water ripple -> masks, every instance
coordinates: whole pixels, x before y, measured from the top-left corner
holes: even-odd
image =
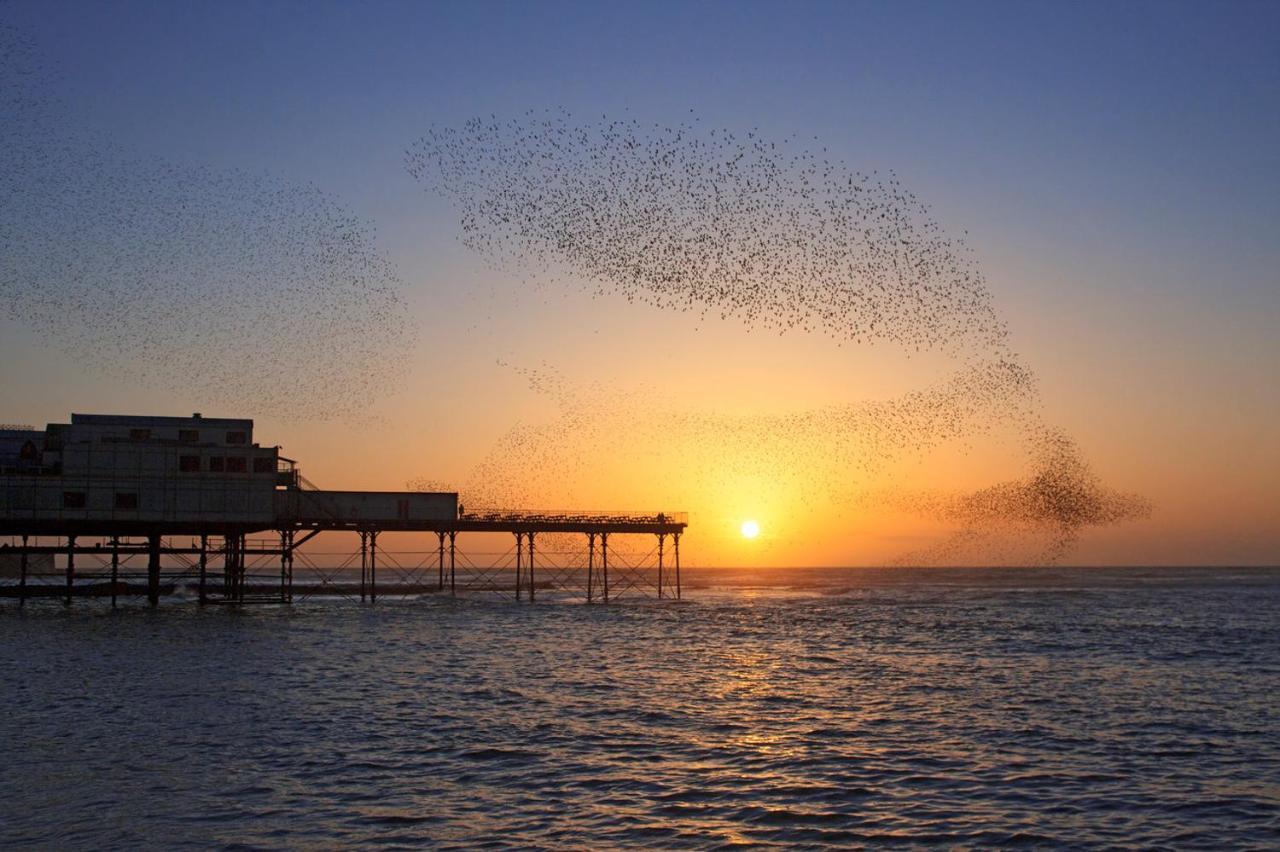
[[[233,613],[173,604],[158,611],[47,604],[0,608],[0,681],[5,699],[0,738],[0,844],[67,848],[380,846],[457,848],[832,847],[878,845],[1275,847],[1280,833],[1280,571],[1056,571],[846,572],[788,578],[777,596],[755,581],[749,594],[721,579],[681,606],[514,606],[424,599],[365,607],[331,602]]]

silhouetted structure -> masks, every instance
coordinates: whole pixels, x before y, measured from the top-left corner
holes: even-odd
[[[253,442],[252,420],[192,417],[146,417],[73,414],[69,424],[51,424],[44,430],[0,429],[0,534],[13,538],[0,552],[10,582],[0,586],[0,594],[23,601],[32,596],[60,596],[69,605],[74,597],[146,594],[153,606],[181,580],[194,580],[200,603],[290,602],[295,594],[336,594],[374,601],[380,595],[477,590],[505,592],[533,601],[539,590],[582,592],[588,602],[616,598],[620,589],[610,586],[609,540],[612,535],[645,534],[657,536],[656,595],[681,597],[679,541],[688,521],[681,513],[603,513],[489,510],[461,513],[456,493],[332,491],[314,489],[300,474],[294,461]],[[379,537],[388,532],[429,532],[437,535],[434,584],[424,574],[427,559],[407,568],[393,560],[393,582],[378,579]],[[307,561],[298,548],[325,531],[359,535],[360,581],[344,582],[339,576],[348,564],[328,569]],[[514,537],[514,563],[501,557],[495,565],[479,565],[464,558],[460,578],[457,539],[464,532],[509,533]],[[586,535],[586,565],[538,565],[538,535]],[[51,568],[54,556],[66,557],[60,585],[28,582],[39,575],[36,559]],[[648,586],[646,564],[624,563],[628,591]],[[121,567],[136,557],[146,557],[145,584],[131,584]],[[97,571],[77,578],[76,557],[95,559],[110,572]],[[294,566],[300,557],[318,581],[294,585]],[[674,548],[674,576],[664,570],[668,535]],[[278,559],[278,575],[253,572]],[[161,583],[166,559],[173,584]],[[221,568],[221,582],[211,582],[211,571]],[[270,539],[251,539],[251,535],[271,533]]]

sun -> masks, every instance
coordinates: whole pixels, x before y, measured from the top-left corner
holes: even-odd
[[[753,539],[757,537],[760,531],[759,524],[754,520],[746,520],[742,522],[740,530],[743,537],[749,539]]]

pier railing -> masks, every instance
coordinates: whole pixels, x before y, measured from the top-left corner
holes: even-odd
[[[688,512],[638,511],[619,512],[615,511],[566,510],[516,510],[485,508],[475,510],[465,509],[459,513],[459,520],[471,521],[528,523],[532,522],[563,523],[642,524],[675,524],[688,525]]]

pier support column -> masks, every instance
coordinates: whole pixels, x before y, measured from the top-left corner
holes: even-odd
[[[664,597],[664,556],[665,534],[660,533],[658,536],[658,572],[657,576],[658,598],[661,599]]]
[[[366,598],[367,564],[367,534],[363,531],[359,531],[360,541],[360,599],[363,603]]]
[[[232,551],[233,547],[230,535],[224,534],[222,538],[222,566],[223,570],[222,585],[222,596],[225,603],[233,600],[234,588],[232,577],[232,568],[233,560]]]
[[[456,532],[452,530],[449,534],[449,556],[450,578],[451,595],[456,596]]]
[[[594,572],[595,533],[588,533],[588,560],[587,591],[587,602],[592,604],[594,591],[593,584]]]
[[[236,602],[243,605],[246,592],[246,572],[247,568],[245,556],[246,544],[246,536],[242,533],[235,535],[235,549],[236,553],[235,568]]]
[[[159,599],[160,569],[160,552],[161,536],[153,533],[148,538],[148,602],[151,607],[158,607]]]
[[[438,577],[437,592],[443,591],[444,567],[444,555],[445,549],[444,544],[445,536],[445,532],[437,532],[439,545],[438,554]]]
[[[223,535],[223,598],[225,603],[235,603],[239,598],[238,567],[238,552],[237,548],[238,536],[233,534]]]
[[[117,607],[118,584],[119,554],[119,542],[118,537],[113,536],[111,540],[112,553],[111,558],[111,604],[113,609]]]
[[[293,532],[289,530],[280,530],[281,590],[281,602],[287,603],[291,601],[292,555]]]
[[[198,595],[198,603],[203,606],[207,603],[207,561],[208,539],[207,534],[201,534],[200,539],[199,568]]]
[[[673,534],[676,583],[676,596],[677,600],[681,599],[681,579],[680,556],[679,544],[680,540],[680,533]]]
[[[529,599],[531,603],[535,601],[535,534],[531,532],[527,534],[528,542],[528,570],[529,592]]]
[[[25,604],[27,593],[28,556],[29,537],[26,535],[22,535],[22,548],[20,556],[19,599],[19,607],[22,608]]]
[[[376,568],[377,546],[378,532],[370,532],[369,535],[369,583],[370,603],[376,602],[377,594]]]
[[[517,601],[521,600],[521,575],[523,556],[523,533],[515,532],[516,542],[516,570],[515,589]]]
[[[66,582],[66,587],[64,605],[69,607],[72,602],[74,575],[74,560],[76,536],[69,536],[67,547]]]
[[[604,603],[609,604],[609,584],[608,561],[608,533],[600,533],[601,543],[602,565],[603,593]]]

